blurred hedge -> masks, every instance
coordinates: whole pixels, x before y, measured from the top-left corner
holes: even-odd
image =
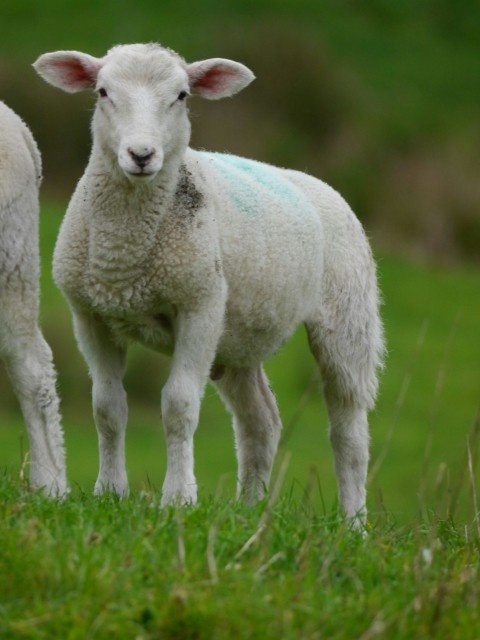
[[[197,2],[105,0],[86,6],[85,2],[52,0],[4,0],[1,10],[0,75],[1,97],[21,114],[31,126],[43,152],[45,169],[44,198],[66,201],[88,157],[90,112],[94,101],[90,95],[69,96],[44,84],[29,66],[41,52],[63,48],[84,49],[98,56],[118,42],[157,40],[180,51],[188,59],[216,56],[236,58],[253,68],[258,81],[232,100],[213,103],[191,102],[194,146],[233,152],[311,172],[331,183],[348,199],[366,225],[377,246],[437,261],[480,260],[480,186],[477,178],[480,142],[478,107],[480,100],[479,43],[474,26],[480,16],[479,4],[470,0],[455,4],[445,0],[393,3],[386,0],[337,1],[331,0],[234,0],[228,3],[212,0]]]

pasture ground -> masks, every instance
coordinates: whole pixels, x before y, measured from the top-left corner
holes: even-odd
[[[69,640],[132,638],[139,640],[175,639],[218,640],[257,638],[307,639],[438,638],[465,640],[480,638],[480,540],[478,527],[460,528],[431,512],[408,527],[398,526],[387,513],[372,517],[366,537],[349,529],[336,512],[318,513],[307,496],[299,503],[273,491],[270,499],[253,509],[222,499],[204,501],[199,507],[159,509],[158,494],[144,491],[122,501],[108,495],[98,500],[78,490],[63,503],[52,502],[37,493],[30,493],[20,482],[5,472],[0,479],[0,638],[64,639]]]

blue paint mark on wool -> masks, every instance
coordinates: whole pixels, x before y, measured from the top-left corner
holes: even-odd
[[[266,198],[277,203],[282,209],[298,211],[308,205],[301,191],[282,175],[279,170],[266,164],[227,154],[215,153],[204,153],[213,161],[216,168],[229,185],[230,196],[237,209],[248,215],[256,215],[261,208],[261,204]]]

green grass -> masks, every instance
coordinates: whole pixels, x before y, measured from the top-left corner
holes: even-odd
[[[453,523],[436,518],[417,520],[413,528],[398,528],[385,515],[372,520],[367,538],[349,529],[334,511],[319,514],[307,498],[297,503],[285,496],[250,509],[227,500],[205,500],[199,507],[160,510],[157,494],[147,491],[120,502],[109,495],[97,500],[79,490],[62,503],[50,501],[37,493],[30,493],[16,480],[5,473],[0,480],[0,637],[74,640],[109,638],[222,640],[248,638],[316,639],[323,638],[442,638],[469,640],[480,636],[480,549],[478,529],[459,529]]]

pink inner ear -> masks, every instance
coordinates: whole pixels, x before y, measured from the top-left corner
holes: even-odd
[[[194,83],[195,88],[202,88],[212,90],[214,90],[222,87],[227,78],[237,75],[236,70],[232,70],[224,67],[216,66],[218,67],[213,67],[196,79]]]
[[[80,62],[80,61],[73,58],[73,59],[55,61],[53,65],[61,75],[66,83],[80,87],[90,87],[95,85],[96,79],[95,70],[90,66]]]

